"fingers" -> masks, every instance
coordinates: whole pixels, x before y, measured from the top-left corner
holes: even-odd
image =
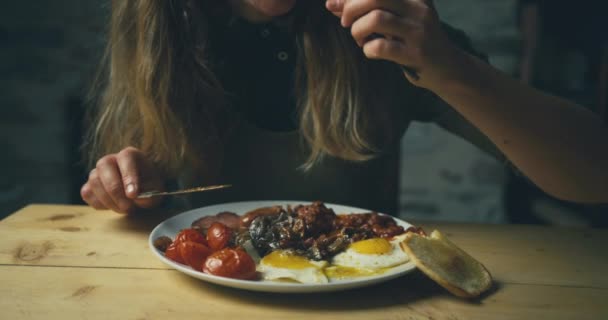
[[[404,59],[402,58],[407,52],[407,48],[402,42],[385,38],[378,38],[369,41],[363,45],[363,49],[364,53],[368,58],[373,59],[383,59],[392,61]]]
[[[97,174],[106,194],[109,195],[115,206],[113,209],[117,209],[116,212],[125,213],[129,212],[132,208],[133,205],[131,200],[127,198],[123,185],[123,181],[121,173],[119,169],[116,156],[112,155],[108,155],[100,159],[97,163],[96,170]]]
[[[118,153],[105,156],[98,161],[95,168],[90,172],[88,180],[81,189],[81,196],[84,201],[95,209],[109,209],[121,213],[129,213],[138,208],[150,208],[158,206],[161,202],[159,198],[147,199],[137,199],[137,195],[143,190],[162,190],[164,186],[163,178],[155,168],[154,164],[148,161],[141,151],[129,146]]]
[[[118,207],[114,202],[110,196],[106,191],[100,179],[98,174],[97,169],[93,169],[89,175],[89,179],[87,183],[89,186],[93,194],[93,196],[100,205],[97,206],[97,208],[102,209],[109,209],[117,212],[119,211]]]
[[[326,0],[326,8],[335,15],[340,16],[342,26],[350,29],[353,38],[359,46],[363,48],[364,54],[371,59],[388,60],[417,71],[415,73],[405,72],[405,76],[412,82],[420,86],[428,85],[421,81],[420,75],[425,74],[427,78],[431,79],[427,70],[435,72],[443,70],[436,65],[448,65],[449,62],[442,53],[452,49],[452,44],[444,33],[432,0]]]
[[[80,193],[82,198],[86,203],[92,207],[97,210],[100,210],[109,209],[103,205],[97,198],[94,193],[90,184],[89,182],[85,183],[81,189]]]
[[[420,62],[420,40],[424,35],[424,29],[416,22],[405,18],[399,17],[389,12],[383,10],[375,9],[359,19],[352,25],[351,30],[352,35],[359,46],[363,48],[364,54],[371,59],[379,59],[392,61],[398,64],[405,65],[416,68]]]
[[[112,196],[106,189],[106,187],[101,180],[98,169],[96,168],[90,172],[88,180],[81,188],[80,193],[83,200],[85,202],[90,206],[97,210],[111,210],[120,213],[130,213],[133,209],[133,205],[130,201],[124,202],[119,206]]]
[[[409,1],[383,0],[346,0],[343,2],[341,22],[344,27],[349,27],[358,19],[369,13],[371,11],[377,9],[387,11],[402,17],[407,14],[411,15],[418,10],[416,5]]]
[[[339,2],[343,2],[343,0],[330,0],[326,1],[326,8],[334,15],[339,18],[342,16],[342,9],[343,3],[339,3]]]
[[[416,23],[403,18],[401,18],[387,11],[375,9],[354,22],[351,28],[351,34],[359,46],[362,46],[367,40],[371,40],[369,36],[377,35],[381,35],[387,38],[392,38],[403,39],[406,32],[408,36],[420,29]]]
[[[116,159],[119,171],[122,178],[123,188],[125,191],[127,197],[131,199],[135,199],[141,190],[140,177],[140,173],[138,169],[138,166],[143,158],[143,156],[140,151],[132,147],[127,147],[117,154]]]

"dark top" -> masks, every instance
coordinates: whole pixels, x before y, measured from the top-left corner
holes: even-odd
[[[294,75],[297,51],[294,36],[274,24],[252,24],[240,19],[233,19],[220,34],[222,39],[215,46],[218,75],[229,95],[229,100],[233,106],[247,120],[241,122],[227,143],[220,175],[221,183],[232,183],[234,187],[225,191],[191,195],[190,200],[193,207],[232,201],[261,200],[296,200],[311,201],[316,200],[357,206],[387,213],[396,212],[399,174],[399,152],[397,144],[377,158],[362,163],[346,161],[329,157],[308,172],[304,172],[298,168],[307,158],[307,150],[303,147],[297,130],[296,107],[294,96]],[[501,158],[500,153],[488,139],[445,103],[429,92],[411,85],[401,74],[396,73],[395,88],[389,102],[403,111],[402,128],[406,129],[411,121],[433,121]],[[447,31],[455,42],[469,52],[476,55],[466,35],[446,25]],[[212,183],[192,173],[183,174],[182,185],[196,185]]]
[[[219,52],[216,70],[228,94],[228,99],[231,104],[248,119],[260,127],[274,131],[289,131],[297,129],[296,103],[294,93],[294,75],[296,63],[296,38],[285,30],[271,23],[258,25],[249,23],[241,19],[235,19],[227,24],[220,40],[215,43],[215,50]]]

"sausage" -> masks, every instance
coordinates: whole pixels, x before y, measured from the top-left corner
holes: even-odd
[[[165,236],[162,236],[154,240],[153,244],[156,249],[164,253],[169,245],[171,245],[173,241],[169,237]]]
[[[277,215],[283,212],[284,210],[282,206],[274,206],[270,207],[264,207],[253,210],[246,213],[240,220],[242,227],[247,228],[249,227],[252,221],[256,218],[260,216],[264,216]]]

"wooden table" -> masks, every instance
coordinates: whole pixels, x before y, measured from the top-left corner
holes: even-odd
[[[107,212],[96,212],[86,206],[31,205],[0,222],[0,319],[248,319],[444,319],[608,319],[608,232],[604,230],[552,228],[525,226],[422,224],[428,230],[437,228],[486,265],[495,277],[496,287],[480,300],[466,301],[454,297],[417,272],[377,286],[337,293],[292,295],[288,294],[265,294],[225,288],[200,281],[169,269],[154,257],[147,246],[147,237],[152,228],[168,216],[161,214],[127,217]]]

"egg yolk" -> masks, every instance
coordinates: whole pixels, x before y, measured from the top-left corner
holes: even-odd
[[[386,268],[374,270],[362,268],[357,268],[337,266],[333,266],[325,269],[325,273],[329,278],[336,279],[347,279],[359,277],[365,277],[383,274],[391,268]]]
[[[378,238],[371,238],[373,239],[364,240],[353,243],[349,247],[356,252],[363,254],[383,254],[388,253],[392,251],[392,247],[390,243],[386,239]]]
[[[277,268],[296,269],[317,268],[314,264],[310,263],[310,261],[304,257],[298,256],[286,251],[282,251],[274,251],[263,258],[261,262],[267,265],[272,266]]]

